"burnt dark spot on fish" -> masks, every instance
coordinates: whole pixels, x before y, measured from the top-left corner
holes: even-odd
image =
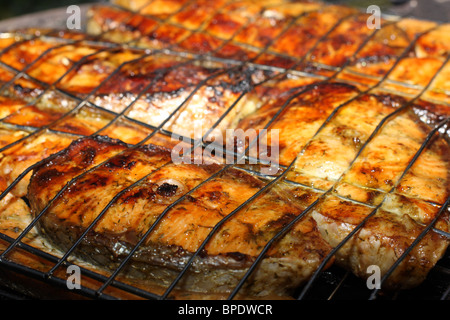
[[[283,214],[279,219],[271,221],[268,225],[268,228],[272,229],[280,229],[282,228],[294,219],[296,216],[295,214],[287,212],[288,213]]]
[[[46,170],[42,171],[42,173],[35,175],[36,183],[39,185],[45,185],[50,182],[55,178],[60,176],[64,174],[56,169],[48,169],[50,170]]]
[[[161,154],[165,157],[171,158],[171,149],[166,148],[161,146],[150,144],[148,145],[146,145],[139,147],[139,150],[143,152],[147,155],[151,156],[157,154]]]
[[[231,91],[234,93],[240,93],[247,92],[251,91],[253,86],[252,85],[251,81],[250,81],[247,79],[240,81],[237,83],[231,86]]]
[[[198,255],[201,259],[202,258],[208,257],[208,253],[206,249],[204,249],[204,248],[200,250]]]
[[[134,32],[140,31],[139,25],[135,25],[128,23],[124,23],[126,24],[122,24],[122,27],[125,31]]]
[[[406,101],[404,98],[398,96],[394,96],[389,94],[382,94],[378,95],[375,95],[375,98],[380,102],[385,105],[390,107],[397,108],[402,106],[405,105]]]
[[[97,153],[95,148],[93,147],[88,147],[84,149],[83,148],[80,152],[81,156],[81,164],[88,165],[92,163]]]
[[[178,188],[178,186],[173,184],[168,184],[170,183],[165,182],[158,187],[156,191],[159,195],[167,197],[170,197],[175,195]]]
[[[308,202],[312,197],[312,193],[309,192],[305,192],[300,195],[294,194],[294,197],[300,201],[303,202]]]
[[[28,95],[34,91],[38,92],[42,90],[40,90],[36,88],[29,88],[23,87],[23,86],[19,84],[15,84],[13,87],[14,92],[18,95]]]
[[[212,201],[220,199],[222,194],[220,193],[222,192],[217,191],[213,191],[211,192],[207,192],[206,194],[209,200],[213,200]]]
[[[190,195],[186,195],[185,200],[191,202],[197,202],[197,199],[193,197]]]
[[[127,169],[131,169],[136,163],[136,161],[132,161],[128,163],[126,167]]]
[[[122,203],[127,204],[132,203],[139,199],[142,199],[153,200],[155,194],[151,188],[140,188],[136,190],[135,189],[125,194],[122,198]]]
[[[371,204],[373,204],[376,196],[377,194],[377,193],[373,191],[369,191],[366,193],[367,195],[366,203]]]
[[[358,150],[362,145],[362,142],[360,138],[358,137],[353,137],[353,143]]]
[[[418,100],[413,106],[413,110],[415,114],[419,117],[425,126],[428,125],[434,126],[450,116],[450,108],[444,104],[434,103],[428,101],[422,100]]]
[[[215,103],[219,100],[215,97],[217,96],[211,96],[213,97],[208,97],[208,101],[212,103]]]
[[[370,163],[365,161],[365,162],[362,163],[360,170],[361,173],[366,174],[378,173],[383,171],[384,170],[380,167],[374,166]]]
[[[120,145],[125,145],[123,142],[117,139],[114,139],[108,136],[104,135],[97,135],[92,138],[88,139],[99,143],[107,143],[113,145],[119,144]],[[88,140],[84,138],[80,138],[79,141],[88,141]]]
[[[136,164],[136,161],[129,161],[129,160],[126,155],[122,155],[113,158],[106,163],[105,166],[106,167],[112,169],[117,169],[121,168],[129,170]]]
[[[237,261],[246,261],[248,258],[248,256],[239,252],[229,252],[225,254],[227,255],[226,256],[231,258]]]
[[[99,186],[104,187],[110,182],[111,178],[112,177],[102,176],[97,176],[90,184],[94,186],[101,187]]]

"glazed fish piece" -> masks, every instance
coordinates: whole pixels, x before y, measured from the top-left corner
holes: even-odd
[[[224,167],[218,164],[175,164],[171,161],[170,150],[152,145],[129,149],[121,142],[104,137],[96,137],[77,140],[34,172],[29,186],[28,195],[33,214],[37,215],[69,180],[90,168],[96,168],[71,184],[43,215],[39,221],[39,229],[42,235],[62,250],[68,250],[76,239],[86,230],[90,230],[75,252],[78,257],[108,269],[114,269],[145,234],[149,229],[153,229],[130,260],[123,272],[130,277],[152,280],[162,286],[168,286],[187,261],[204,241],[215,225],[263,187],[266,183],[256,177],[237,168],[219,171]],[[239,281],[266,243],[284,226],[300,214],[307,205],[317,198],[317,194],[295,187],[279,184],[262,194],[228,219],[206,244],[178,285],[181,290],[208,293],[230,292]],[[309,216],[302,217],[292,230],[269,251],[240,293],[250,296],[286,295],[310,277],[330,248],[319,234],[315,223]],[[196,186],[200,186],[169,210],[157,224],[153,225],[166,208]],[[105,212],[101,212],[117,193],[119,197]],[[99,215],[103,214],[97,224],[89,226]],[[294,193],[304,200],[293,202]],[[124,189],[139,180],[132,188]]]
[[[271,87],[256,88],[255,96],[267,96],[271,97],[259,108],[247,116],[242,117],[236,127],[245,131],[250,130],[260,130],[266,128],[270,120],[274,118],[276,119],[268,129],[267,134],[270,138],[272,130],[278,130],[278,141],[269,142],[270,148],[262,145],[262,149],[278,149],[279,156],[276,162],[283,166],[288,166],[295,159],[297,155],[331,114],[335,108],[356,96],[360,92],[354,87],[346,84],[338,83],[332,83],[318,84],[310,89],[306,86],[314,84],[314,81],[300,85],[302,80],[300,79],[284,87],[282,81]],[[277,113],[284,108],[280,115]],[[299,86],[293,86],[296,82]],[[291,99],[294,95],[295,99]]]
[[[386,89],[408,94],[415,94],[434,74],[448,54],[448,34],[449,24],[408,18],[390,19],[380,18],[380,28],[376,31],[368,26],[371,16],[346,6],[317,3],[290,2],[284,1],[267,2],[241,1],[226,3],[205,4],[201,1],[175,7],[180,8],[165,19],[158,19],[158,14],[146,14],[154,5],[139,7],[129,1],[120,1],[117,6],[95,6],[90,10],[87,29],[89,34],[121,43],[130,43],[139,47],[156,49],[167,48],[174,50],[255,63],[262,65],[305,71],[324,76],[332,76],[341,66],[346,68],[338,77],[362,86],[376,83],[397,61],[401,60],[389,76],[389,81],[384,84]],[[428,96],[448,100],[449,89],[445,81],[438,81],[429,91]],[[197,15],[202,15],[201,24],[193,24],[190,18],[194,6],[198,9]]]
[[[339,248],[335,256],[336,264],[345,268],[362,279],[366,279],[372,275],[375,267],[382,277],[391,268],[421,234],[425,231],[425,227],[437,215],[440,208],[421,200],[390,194],[380,208],[360,227],[359,224],[375,209],[366,205],[342,199],[338,194],[329,194],[314,208],[312,215],[317,224],[322,235],[329,244],[334,247],[341,243],[354,228],[357,232]],[[391,290],[406,289],[416,287],[424,281],[430,271],[444,255],[449,243],[448,239],[435,231],[429,231],[413,248],[382,285],[383,290]],[[448,232],[449,221],[448,213],[444,213],[435,225],[438,229]]]
[[[6,184],[9,185],[14,181],[29,167],[55,153],[67,147],[72,141],[74,137],[50,133],[44,133],[22,141],[9,148],[1,153],[0,168],[2,175],[2,180],[5,180]],[[21,179],[11,192],[18,197],[26,196],[29,179],[31,175],[31,171],[22,179]],[[28,136],[26,132],[23,136]]]
[[[20,77],[16,79],[13,74],[5,71],[1,78],[9,95],[21,98],[30,103],[37,104],[43,109],[52,109],[45,104],[55,105],[55,100],[59,100],[57,110],[60,114],[68,112],[85,100],[107,111],[111,111],[116,114],[122,114],[130,119],[155,127],[161,126],[170,132],[191,138],[199,138],[215,125],[220,130],[235,126],[236,117],[242,117],[255,109],[259,103],[246,93],[267,78],[273,76],[275,72],[214,62],[210,62],[158,53],[148,53],[120,48],[110,48],[82,43],[62,45],[55,38],[50,40],[41,40],[25,41],[12,48],[8,48],[2,56],[4,62],[19,70],[25,67],[24,61],[33,64],[26,69],[31,79]],[[63,97],[54,91],[63,92],[70,96]],[[203,127],[196,133],[192,132],[194,127]]]
[[[355,10],[343,7],[336,11],[333,6],[324,9],[322,14],[321,5],[313,3],[270,3],[243,1],[228,3],[215,2],[206,4],[201,1],[184,7],[168,19],[161,22],[154,16],[145,14],[146,9],[133,8],[136,13],[122,10],[120,7],[94,6],[88,13],[89,18],[87,28],[89,33],[110,40],[122,43],[126,42],[140,47],[158,49],[167,48],[201,54],[211,54],[218,57],[243,61],[255,59],[255,63],[281,67],[289,67],[295,64],[297,58],[287,56],[294,50],[301,47],[308,50],[331,26],[338,19],[355,12]],[[323,26],[319,31],[311,32],[308,22]],[[127,2],[121,2],[121,6],[128,8]],[[203,17],[193,21],[195,17],[200,15]],[[291,23],[295,23],[295,27],[290,27]],[[193,6],[196,13],[192,14]]]
[[[408,168],[431,132],[430,128],[421,122],[413,112],[407,109],[393,117],[383,125],[370,141],[367,134],[373,132],[384,114],[384,118],[395,110],[395,104],[390,107],[381,103],[378,110],[371,101],[375,97],[366,97],[358,102],[361,111],[348,113],[347,122],[343,120],[349,109],[343,108],[322,132],[317,135],[299,156],[292,171],[288,174],[287,179],[332,191],[314,211],[313,216],[323,236],[334,247],[349,234],[378,204],[382,206],[377,211],[336,255],[337,261],[359,276],[367,275],[367,270],[372,264],[380,267],[382,275],[387,271],[414,240],[437,215],[447,199],[449,194],[448,182],[449,176],[449,143],[440,135],[433,136],[432,143],[422,151],[412,167]],[[448,239],[431,230],[414,249],[384,284],[386,288],[407,288],[415,286],[425,279],[427,273],[443,255],[448,245]],[[439,217],[437,224],[441,230],[447,231],[449,226],[448,211],[444,210]],[[357,201],[357,204],[335,197],[340,196]],[[377,116],[360,119],[375,111]],[[365,112],[361,110],[371,105]]]
[[[74,112],[66,114],[65,110],[60,108],[61,104],[74,103],[66,98],[53,93],[35,105],[18,98],[6,97],[0,97],[0,111],[2,115],[2,120],[0,124],[0,168],[1,175],[0,180],[5,186],[2,191],[15,182],[14,188],[10,192],[18,198],[26,196],[31,172],[20,178],[21,174],[40,161],[66,148],[72,141],[81,137],[101,133],[114,139],[120,138],[128,144],[132,145],[147,140],[152,143],[170,148],[181,143],[153,130],[124,118],[117,118],[113,115],[100,109],[89,106],[85,106]]]
[[[381,208],[345,246],[336,253],[337,262],[359,276],[367,277],[367,268],[372,265],[378,265],[383,275],[401,254],[436,216],[449,195],[449,148],[445,133],[435,136],[409,169],[409,164],[425,142],[432,129],[441,121],[448,118],[448,108],[444,105],[435,105],[418,100],[407,107],[409,100],[376,90],[363,94],[355,87],[338,83],[327,83],[316,85],[296,97],[269,127],[268,136],[272,130],[280,130],[278,145],[280,146],[280,164],[287,166],[293,162],[293,166],[286,176],[286,180],[329,193],[311,210],[323,237],[335,248],[378,205],[382,204]],[[445,252],[449,240],[432,231],[413,251],[395,274],[385,283],[385,288],[406,288],[418,285]],[[284,103],[275,101],[264,105],[238,123],[243,128],[263,128]],[[447,231],[449,226],[448,212],[444,211],[437,223],[442,231]],[[426,105],[432,115],[425,124],[417,115]]]

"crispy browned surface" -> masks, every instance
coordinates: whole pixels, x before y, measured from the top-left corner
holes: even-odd
[[[86,99],[99,107],[117,114],[122,113],[130,118],[155,127],[162,125],[164,129],[182,136],[199,138],[224,115],[217,128],[223,130],[233,126],[237,114],[241,117],[255,109],[258,105],[245,92],[274,73],[272,72],[234,66],[223,63],[206,63],[186,58],[155,53],[150,55],[140,51],[134,51],[121,48],[116,50],[81,43],[76,45],[69,44],[58,47],[58,41],[25,41],[2,55],[3,60],[18,69],[23,68],[22,61],[35,62],[28,72],[34,81],[30,81],[20,78],[7,88],[9,94],[18,96],[32,103],[43,93],[43,88],[36,81],[49,85],[55,84],[56,89],[75,95],[79,99]],[[76,102],[63,97],[52,90],[48,90],[39,101],[38,111],[33,105],[23,109],[5,119],[9,123],[34,126],[47,125],[77,106]],[[95,127],[101,128],[101,124],[83,122],[77,125],[75,120],[68,124],[68,120],[58,126],[72,133],[83,134],[91,133]],[[85,106],[82,111],[88,116],[100,112]],[[5,82],[12,80],[12,75],[5,74],[1,80]],[[54,48],[38,59],[48,48]],[[194,133],[193,127],[202,127]],[[112,117],[106,114],[99,118]],[[12,107],[7,108],[12,113]]]
[[[251,60],[258,64],[309,71],[328,76],[333,73],[327,69],[349,64],[340,78],[362,83],[370,83],[370,79],[383,77],[407,49],[410,53],[404,56],[384,86],[393,90],[409,92],[407,85],[423,86],[440,66],[448,53],[448,24],[439,25],[435,22],[404,18],[397,21],[381,20],[381,29],[376,31],[367,26],[368,15],[347,7],[304,2],[270,1],[255,2],[251,1],[222,2],[186,4],[181,3],[162,15],[146,6],[140,7],[127,1],[119,1],[119,7],[94,6],[89,14],[88,31],[105,39],[129,43],[146,48],[168,48],[202,54],[212,54],[213,56],[241,61]],[[437,97],[448,100],[449,85],[443,80],[437,82],[425,96],[432,98]]]
[[[344,84],[336,83],[326,83],[328,84],[319,85],[299,95],[294,99],[286,101],[296,91],[300,93],[304,86],[294,87],[287,87],[291,90],[279,91],[278,86],[274,88],[270,88],[266,91],[262,88],[261,96],[265,96],[272,97],[254,112],[244,118],[238,123],[237,127],[245,130],[254,129],[256,130],[265,128],[269,120],[273,118],[277,113],[281,106],[287,103],[287,105],[282,113],[278,115],[277,121],[270,127],[269,134],[270,136],[270,130],[279,130],[279,135],[278,146],[280,155],[279,162],[281,165],[288,166],[311,138],[336,107],[348,100],[357,95],[358,91],[355,87]],[[272,147],[277,143],[273,143]]]
[[[125,255],[143,236],[167,206],[220,169],[218,165],[173,164],[170,159],[170,151],[153,145],[127,150],[123,144],[105,137],[77,140],[67,149],[35,171],[29,187],[29,198],[33,214],[38,214],[46,205],[71,178],[111,157],[108,161],[70,185],[61,197],[56,200],[39,222],[43,234],[52,240],[55,246],[67,250],[75,239],[91,224],[117,193],[138,180],[145,178],[141,183],[121,195],[94,226],[77,251],[77,255],[106,267],[114,268]],[[264,185],[259,179],[237,169],[230,169],[204,184],[168,212],[133,257],[126,272],[136,277],[157,280],[161,283],[169,284],[175,271],[181,269],[189,256],[198,249],[210,232],[212,228]],[[229,291],[236,285],[239,278],[272,236],[301,212],[310,201],[292,203],[289,193],[295,189],[278,185],[238,212],[222,226],[202,250],[191,271],[181,285],[186,290],[207,293]],[[320,236],[313,220],[305,217],[275,246],[268,253],[245,290],[247,294],[264,296],[270,294],[285,295],[309,277],[330,249]],[[91,249],[98,251],[96,255],[90,256]]]
[[[378,129],[380,122],[406,103],[405,99],[376,93],[364,94],[355,98],[356,88],[340,84],[326,84],[317,86],[291,101],[270,130],[279,130],[280,163],[286,165],[295,160],[292,169],[286,176],[287,180],[330,192],[313,211],[313,215],[323,236],[334,247],[373,210],[373,206],[383,203],[382,207],[363,227],[344,248],[338,251],[336,256],[340,264],[345,266],[361,277],[367,276],[366,270],[371,265],[379,265],[383,274],[423,230],[424,226],[432,221],[449,196],[450,165],[449,160],[450,149],[447,141],[437,136],[423,149],[411,168],[407,169],[416,153],[421,149],[431,131],[412,110],[421,106],[415,105],[393,117]],[[385,284],[394,288],[415,286],[423,280],[428,268],[434,265],[445,252],[449,240],[431,232],[413,251],[407,260]],[[278,110],[268,103],[239,123],[244,128],[263,128],[266,121]],[[438,223],[443,230],[448,230],[448,215],[445,211]],[[358,201],[362,204],[345,201],[335,196]],[[328,120],[329,114],[339,106],[338,111]],[[377,133],[368,141],[373,132]]]
[[[110,137],[79,140],[37,171],[28,195],[29,174],[2,201],[1,228],[14,237],[31,219],[27,203],[19,197],[29,196],[35,216],[69,179],[127,147],[118,140],[134,145],[150,135],[154,126],[197,139],[216,124],[222,133],[229,128],[262,129],[271,122],[270,130],[279,130],[280,163],[286,166],[296,160],[286,179],[241,210],[220,228],[180,282],[179,289],[201,292],[230,292],[266,242],[325,191],[330,190],[301,222],[271,248],[255,274],[246,283],[244,293],[254,295],[283,294],[307,279],[330,249],[335,246],[379,204],[383,205],[336,255],[338,263],[364,279],[368,266],[376,264],[385,272],[431,222],[449,195],[449,146],[443,136],[436,136],[408,171],[402,176],[434,125],[449,117],[449,63],[443,65],[448,54],[448,25],[410,19],[383,22],[379,32],[366,28],[367,16],[348,8],[310,3],[275,1],[154,1],[133,1],[117,1],[131,12],[115,7],[93,6],[88,30],[102,39],[129,43],[131,48],[85,40],[89,37],[78,33],[63,32],[31,40],[5,36],[0,39],[1,61],[12,68],[0,67],[0,84],[8,84],[0,101],[0,147],[1,191],[8,187],[25,168],[61,150],[81,136],[100,134]],[[218,165],[173,165],[167,151],[177,143],[166,134],[156,133],[148,145],[116,158],[79,180],[61,196],[40,221],[42,239],[50,239],[56,248],[67,250],[119,190],[149,174],[145,181],[119,197],[76,250],[81,259],[109,268],[114,268],[169,204],[222,167]],[[233,168],[200,188],[169,211],[126,268],[125,273],[139,279],[148,278],[167,286],[213,227],[267,182]],[[419,285],[446,250],[448,240],[432,231],[418,244],[385,285],[397,288]],[[377,129],[380,122],[425,87],[439,70],[438,75],[418,101]],[[44,126],[52,127],[12,147],[11,143]],[[435,227],[448,232],[448,212],[444,212]],[[388,77],[377,89],[355,97],[384,76]],[[211,59],[192,60],[188,53],[213,55]],[[322,81],[342,67],[346,66],[333,81]],[[378,130],[372,141],[361,150],[374,130]],[[174,49],[172,54],[145,49]],[[16,72],[23,70],[27,75],[13,79]],[[296,69],[285,74],[275,67]],[[79,110],[74,108],[84,99],[88,101]],[[256,65],[239,63],[253,58]]]
[[[356,233],[336,254],[336,263],[345,267],[361,278],[370,276],[369,267],[374,266],[379,267],[381,274],[385,274],[414,241],[424,230],[424,226],[430,218],[434,217],[439,209],[423,201],[389,194],[383,205]],[[396,289],[414,287],[424,281],[429,271],[444,254],[448,244],[448,239],[434,232],[428,232],[425,236],[402,261],[383,285],[387,288]],[[349,231],[357,227],[373,209],[365,206],[347,201],[330,194],[314,209],[312,216],[319,226],[322,235],[331,246],[336,246],[348,235]],[[443,230],[448,230],[448,215],[446,215],[435,225]]]

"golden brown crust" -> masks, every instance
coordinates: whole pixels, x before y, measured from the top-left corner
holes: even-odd
[[[449,25],[407,18],[392,20],[381,20],[381,29],[375,31],[368,27],[369,16],[344,6],[337,6],[314,3],[264,2],[241,1],[230,4],[205,5],[201,3],[183,6],[166,20],[158,20],[157,15],[147,14],[131,3],[121,1],[119,7],[94,6],[90,13],[90,31],[103,37],[121,42],[130,42],[146,48],[168,48],[202,54],[210,54],[219,57],[241,61],[253,61],[259,64],[284,68],[293,68],[327,76],[333,74],[327,69],[349,65],[340,78],[359,82],[384,77],[400,57],[404,56],[395,70],[388,78],[394,82],[385,84],[385,88],[407,93],[411,92],[409,86],[424,86],[440,66],[449,52],[447,42]],[[449,87],[441,81],[436,83],[428,95],[439,96],[447,102]],[[192,5],[200,7],[204,10],[196,10],[196,15],[202,15],[197,20],[205,23],[193,26],[191,20]],[[127,13],[130,17],[124,18],[125,13],[121,7],[132,10]],[[410,70],[420,70],[419,74]],[[305,62],[299,66],[299,61]],[[355,79],[355,74],[360,76]]]
[[[324,199],[314,210],[312,215],[317,222],[322,235],[332,246],[338,245],[354,228],[357,232],[340,249],[336,254],[336,263],[348,269],[361,278],[367,278],[371,273],[369,268],[375,266],[379,268],[381,274],[385,274],[425,229],[423,222],[430,219],[416,219],[420,216],[436,216],[439,209],[423,201],[414,202],[410,199],[389,195],[380,209],[372,213],[373,208],[343,200],[331,194]],[[406,257],[383,284],[384,288],[396,289],[414,287],[424,281],[428,272],[445,253],[448,243],[448,239],[434,232],[428,232]],[[435,225],[448,231],[449,222],[447,214]],[[359,225],[369,214],[374,214],[360,228]]]
[[[57,198],[39,222],[41,232],[62,250],[68,250],[72,243],[70,239],[78,238],[101,213],[101,218],[92,228],[76,255],[108,268],[116,266],[125,253],[139,241],[168,206],[223,167],[218,165],[173,164],[170,160],[170,150],[151,145],[128,150],[124,144],[105,137],[95,137],[78,140],[35,171],[29,186],[28,196],[33,214],[37,215],[70,179],[91,168],[95,168],[69,186],[61,197]],[[186,259],[196,251],[215,225],[263,187],[264,183],[256,177],[237,169],[230,169],[205,183],[166,213],[132,259],[128,271],[135,277],[133,269],[140,270],[141,277],[169,284],[172,278],[170,270],[181,270]],[[190,273],[182,284],[186,290],[202,292],[226,292],[232,289],[244,272],[270,238],[303,211],[300,202],[294,205],[284,196],[290,192],[280,185],[266,193],[228,219],[202,250]],[[245,290],[249,295],[264,296],[271,294],[284,295],[307,279],[330,250],[329,246],[322,240],[312,219],[306,217],[301,219],[287,236],[271,249]],[[105,212],[101,212],[120,191],[141,179],[140,183],[123,193]],[[87,246],[99,251],[94,258],[89,258]],[[105,252],[105,248],[113,252],[113,256]]]

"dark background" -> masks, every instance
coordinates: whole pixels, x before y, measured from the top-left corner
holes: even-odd
[[[377,5],[381,8],[382,13],[393,14],[403,16],[409,15],[420,18],[435,20],[443,22],[450,22],[450,0],[324,0],[330,3],[342,3],[347,4],[365,9],[370,5]],[[0,0],[0,20],[20,16],[25,14],[32,13],[55,8],[63,8],[73,4],[81,4],[99,2],[106,2],[109,0],[41,0],[37,1],[23,0]]]
[[[37,1],[27,0],[0,0],[0,19],[4,19],[18,16],[26,14],[31,13],[42,11],[55,8],[64,7],[75,4],[92,3],[97,1],[93,0],[41,0]]]

